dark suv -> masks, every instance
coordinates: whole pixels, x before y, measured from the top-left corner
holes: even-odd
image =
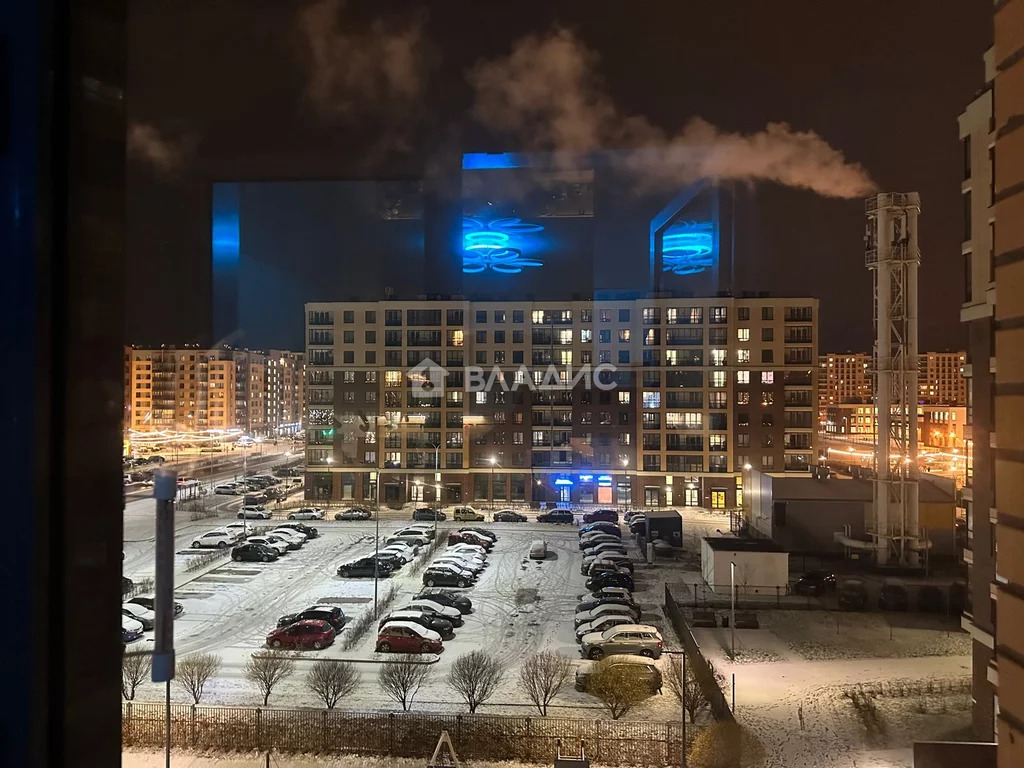
[[[583,514],[583,523],[604,522],[618,522],[618,515],[617,511],[610,509],[600,509]]]
[[[427,507],[415,509],[412,516],[412,520],[426,520],[430,521],[435,520],[446,520],[445,512]]]
[[[556,509],[537,515],[537,522],[546,523],[566,523],[570,524],[574,523],[574,514],[569,510],[564,510]]]
[[[823,570],[811,570],[799,577],[794,584],[793,589],[795,593],[816,596],[820,596],[829,591],[836,590],[836,577],[834,573]]]
[[[277,624],[279,628],[291,625],[299,621],[310,619],[322,620],[331,625],[336,631],[340,631],[345,621],[344,613],[340,607],[323,605],[314,605],[300,612],[280,617]]]

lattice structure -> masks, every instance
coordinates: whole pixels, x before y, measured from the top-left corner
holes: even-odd
[[[892,556],[897,557],[900,565],[917,566],[922,545],[919,529],[916,420],[918,385],[918,273],[920,262],[918,240],[919,194],[912,193],[882,193],[865,201],[867,219],[865,263],[874,276],[874,324],[876,335],[873,365],[874,402],[877,410],[873,535],[878,565],[888,565]]]

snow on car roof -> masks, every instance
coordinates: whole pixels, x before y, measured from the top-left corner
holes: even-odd
[[[439,634],[418,624],[412,622],[399,620],[388,621],[385,626],[397,626],[412,630],[422,637],[439,641],[441,639]]]

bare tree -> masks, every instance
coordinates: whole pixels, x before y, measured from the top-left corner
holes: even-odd
[[[504,677],[504,665],[497,657],[480,650],[475,650],[457,657],[447,676],[447,684],[460,695],[467,704],[471,713],[475,713],[476,709],[492,696]]]
[[[704,728],[700,728],[688,752],[688,764],[694,768],[748,768],[763,764],[765,753],[763,745],[755,738],[751,732],[734,722],[719,722]]]
[[[359,676],[351,662],[334,662],[326,660],[321,660],[314,663],[307,675],[306,681],[307,685],[324,703],[328,709],[333,709],[340,699],[350,694],[355,688],[358,682]]]
[[[149,677],[151,668],[151,656],[147,655],[130,654],[125,653],[122,657],[122,692],[123,698],[129,701],[133,700],[138,686]]]
[[[208,653],[198,653],[185,657],[176,663],[175,682],[191,696],[194,704],[198,704],[203,696],[205,687],[209,679],[219,671],[222,661],[219,655]]]
[[[432,669],[430,665],[418,661],[416,655],[404,655],[391,662],[386,662],[381,664],[378,671],[378,683],[385,693],[402,706],[403,711],[408,711],[411,707],[415,696],[428,677]]]
[[[543,651],[527,657],[520,669],[519,674],[520,686],[542,716],[546,716],[548,706],[564,685],[572,671],[572,664],[569,658],[561,654],[548,651]]]
[[[613,719],[617,720],[652,694],[650,682],[627,668],[626,664],[612,664],[606,659],[597,663],[588,681],[587,688],[588,692],[600,700],[605,709]]]
[[[276,649],[272,649],[258,656],[251,656],[247,661],[243,669],[244,676],[251,682],[256,685],[263,697],[263,705],[267,706],[272,691],[283,679],[291,675],[294,670],[294,658],[290,653]]]
[[[692,724],[695,720],[696,714],[710,705],[710,700],[705,689],[697,677],[695,666],[691,663],[685,666],[685,678],[683,672],[682,656],[673,654],[669,659],[664,671],[664,685],[668,690],[683,706]],[[712,662],[706,661],[712,676],[717,684],[721,685],[724,680],[724,676],[716,670]]]

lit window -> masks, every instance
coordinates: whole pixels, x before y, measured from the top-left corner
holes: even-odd
[[[623,405],[628,405],[630,402],[630,392],[623,390],[619,390],[618,395],[619,403]]]
[[[580,339],[581,343],[588,343],[592,341],[592,329],[581,329],[580,334]]]
[[[750,383],[750,372],[747,370],[740,370],[736,372],[736,380],[737,384],[746,385]]]
[[[737,328],[737,340],[741,342],[748,342],[750,339],[750,328]]]
[[[651,409],[660,408],[661,402],[661,393],[658,391],[645,391],[642,396],[643,408],[647,408]]]
[[[726,386],[726,371],[711,371],[711,386],[718,388]]]
[[[761,384],[774,384],[774,371],[761,371]]]
[[[626,343],[630,342],[630,329],[621,329],[618,333],[619,342]]]
[[[737,349],[737,363],[742,364],[749,363],[750,359],[750,349]]]

